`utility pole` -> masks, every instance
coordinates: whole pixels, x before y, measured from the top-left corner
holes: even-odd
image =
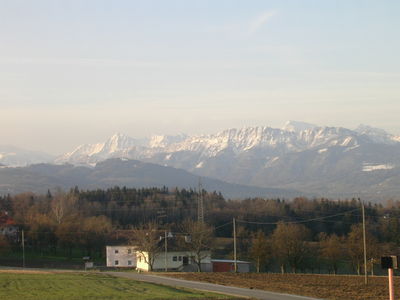
[[[369,284],[368,283],[368,279],[367,264],[367,257],[366,238],[366,230],[365,213],[365,209],[364,204],[359,197],[358,200],[360,202],[362,210],[363,229],[363,239],[364,257],[364,271],[365,285]]]
[[[236,236],[236,220],[237,219],[233,218],[233,230],[234,246],[234,270],[236,274],[237,271],[237,253]]]
[[[165,229],[165,236],[164,234],[165,244],[164,242],[165,250],[165,272],[169,271],[168,270],[167,257],[168,248],[167,239],[167,232]]]
[[[199,176],[199,180],[198,193],[199,193],[198,198],[198,222],[200,223],[204,223],[204,203],[203,194],[203,190],[201,182],[201,178]]]
[[[24,235],[24,231],[22,228],[22,250],[23,254],[22,261],[23,268],[25,268],[25,250]]]

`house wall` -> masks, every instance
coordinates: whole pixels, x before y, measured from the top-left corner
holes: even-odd
[[[124,267],[133,268],[137,266],[136,251],[134,246],[106,246],[106,262],[108,267]]]
[[[149,271],[150,270],[149,266],[146,262],[148,258],[148,254],[146,253],[140,253],[139,251],[135,254],[137,255],[136,266],[137,269],[145,271]]]
[[[16,226],[11,225],[7,225],[0,228],[0,234],[13,238],[17,237],[18,233],[18,227]]]
[[[239,263],[237,266],[239,274],[240,273],[246,273],[250,272],[250,264],[244,263]]]
[[[188,261],[188,265],[193,265],[194,263],[191,258],[192,254],[190,252],[182,251],[176,251],[172,252],[167,252],[167,270],[182,270],[184,266],[184,257],[187,257]],[[156,255],[153,266],[153,270],[165,270],[165,253],[161,252]],[[142,254],[138,252],[137,269],[145,271],[149,271],[150,269],[143,256],[144,255],[148,257],[147,253]],[[211,270],[211,256],[209,252],[208,252],[205,257],[202,261],[202,270],[207,271]]]
[[[234,263],[232,262],[212,262],[212,271],[215,272],[234,272]],[[246,273],[250,272],[250,264],[248,263],[237,263],[237,271],[240,273]]]
[[[234,271],[234,267],[233,263],[219,262],[213,262],[212,264],[213,268],[213,272],[230,272]]]
[[[204,272],[210,272],[214,271],[212,269],[212,263],[210,262],[204,262],[206,263],[201,263],[201,271]]]

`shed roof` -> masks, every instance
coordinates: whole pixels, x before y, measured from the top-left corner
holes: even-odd
[[[235,260],[221,259],[211,259],[211,262],[215,262],[228,263],[235,263]],[[249,264],[251,264],[251,262],[245,261],[236,260],[236,263]]]

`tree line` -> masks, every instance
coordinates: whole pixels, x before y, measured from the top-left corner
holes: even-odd
[[[344,260],[348,261],[357,273],[361,271],[360,247],[362,247],[360,229],[361,218],[360,203],[355,199],[327,199],[321,198],[309,199],[302,197],[291,199],[271,199],[255,198],[240,200],[225,199],[219,192],[198,191],[193,189],[143,188],[139,189],[122,187],[116,187],[108,189],[81,190],[77,187],[66,192],[58,191],[41,195],[30,193],[0,196],[0,213],[7,214],[26,235],[27,248],[38,253],[65,255],[71,257],[75,255],[104,256],[104,245],[111,243],[127,243],[133,230],[152,222],[160,228],[167,228],[173,231],[182,231],[182,225],[189,220],[197,220],[197,201],[200,196],[204,199],[205,215],[206,224],[211,228],[216,241],[232,240],[232,225],[224,226],[236,218],[238,222],[238,244],[239,258],[252,260],[259,271],[271,270],[273,264],[278,265],[282,272],[291,271],[296,272],[300,270],[317,271],[321,264],[335,274],[340,269]],[[368,256],[372,266],[379,253],[390,252],[400,245],[400,203],[390,201],[384,205],[367,203],[366,208],[369,251]],[[213,252],[220,257],[232,257],[232,243],[225,243],[223,247],[214,247]],[[19,242],[0,237],[0,252],[19,247]]]

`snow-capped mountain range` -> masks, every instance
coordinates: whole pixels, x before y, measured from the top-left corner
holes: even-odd
[[[172,157],[178,153],[187,152],[194,154],[198,158],[192,161],[193,168],[200,165],[206,160],[228,152],[238,155],[257,150],[278,155],[293,152],[297,152],[314,149],[314,148],[339,146],[353,149],[363,143],[371,143],[393,145],[400,143],[400,138],[390,134],[382,130],[363,125],[354,130],[337,127],[322,127],[302,122],[290,121],[281,129],[266,127],[248,127],[240,129],[229,129],[215,134],[194,136],[181,135],[175,136],[153,136],[148,139],[137,140],[122,134],[115,134],[103,143],[82,145],[72,151],[57,158],[54,162],[88,165],[92,165],[100,161],[110,158],[123,158],[149,160],[156,159],[157,161],[164,160],[164,164],[169,165]]]
[[[390,134],[383,130],[362,125],[353,130],[340,127],[326,127],[301,122],[289,121],[283,128],[259,127],[249,127],[238,129],[229,129],[213,134],[190,136],[182,134],[177,136],[155,136],[145,139],[135,139],[122,134],[115,134],[105,142],[80,146],[75,149],[56,158],[52,163],[59,164],[67,163],[80,166],[94,166],[98,163],[111,158],[120,158],[182,169],[197,175],[218,179],[231,183],[251,186],[297,190],[305,193],[330,197],[342,197],[363,196],[375,199],[400,198],[400,137]],[[6,164],[0,157],[0,163]]]

